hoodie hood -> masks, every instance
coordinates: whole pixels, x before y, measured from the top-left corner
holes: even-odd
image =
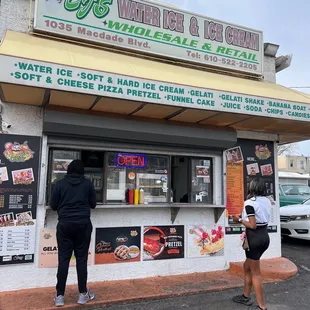
[[[64,179],[70,184],[74,186],[80,185],[85,180],[85,176],[81,175],[73,174],[69,174],[71,175],[66,175]]]

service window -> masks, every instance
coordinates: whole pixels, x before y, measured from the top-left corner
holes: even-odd
[[[212,184],[213,180],[213,167],[211,158],[197,158],[178,156],[174,156],[172,159],[172,167],[171,165],[172,173],[171,182],[173,198],[173,203],[209,204],[213,204],[213,188]]]
[[[123,203],[128,202],[128,194],[129,190],[136,189],[144,191],[144,204],[161,203],[167,203],[168,201],[169,164],[169,156],[163,156],[144,154],[139,154],[115,152],[108,152],[107,158],[106,183],[106,203]]]
[[[57,181],[62,179],[67,173],[68,165],[75,159],[81,159],[84,164],[85,173],[85,177],[89,179],[93,182],[96,191],[97,201],[99,203],[103,203],[103,184],[104,162],[104,152],[92,151],[63,150],[57,149],[53,149],[50,151],[49,166],[49,177],[47,185],[47,202],[49,201],[50,195],[54,185]]]
[[[211,159],[191,159],[191,181],[190,202],[192,203],[209,204],[213,204],[212,178],[212,170]]]

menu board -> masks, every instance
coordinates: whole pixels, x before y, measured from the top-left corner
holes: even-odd
[[[229,215],[236,215],[241,214],[243,208],[244,200],[244,184],[243,167],[243,163],[227,163],[226,166],[226,208]]]
[[[202,225],[200,226],[187,226],[187,240],[188,254],[188,258],[200,258],[212,256],[224,256],[224,230],[222,226],[207,227],[207,226]]]
[[[233,222],[232,217],[234,215],[241,215],[244,206],[244,202],[247,198],[248,187],[252,179],[256,177],[262,178],[266,183],[267,196],[272,201],[271,219],[270,224],[277,224],[274,215],[276,206],[275,201],[275,184],[274,165],[273,142],[267,141],[252,140],[242,139],[238,139],[237,146],[231,149],[225,151],[226,161],[226,208],[228,219],[228,223],[232,225],[240,225]],[[241,233],[242,229],[226,229],[226,233]],[[271,231],[276,231],[276,229],[272,229]]]
[[[95,264],[104,264],[125,263],[136,262],[140,261],[141,255],[141,227],[113,227],[109,228],[96,228]]]
[[[240,139],[238,142],[241,147],[244,159],[244,196],[247,197],[247,192],[248,186],[254,177],[259,177],[263,179],[266,183],[266,188],[267,194],[271,199],[275,200],[275,191],[274,158],[275,154],[273,154],[273,142],[264,141],[260,141]]]
[[[184,258],[184,226],[158,226],[154,227],[145,227],[144,232],[143,243],[144,241],[143,250],[143,260],[145,261],[165,259],[175,259]]]
[[[56,235],[56,229],[54,228],[45,228],[40,230],[40,235],[39,258],[38,268],[54,268],[58,266],[58,249]],[[76,259],[74,254],[73,252],[70,262],[70,267],[76,266]],[[89,250],[88,257],[88,265],[90,265],[91,261],[91,245]]]
[[[40,148],[40,138],[31,136],[13,135],[2,134],[0,137],[0,265],[9,264],[27,263],[34,262],[35,242],[37,194]]]

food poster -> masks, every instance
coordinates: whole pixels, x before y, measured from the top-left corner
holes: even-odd
[[[53,170],[62,173],[60,172],[66,173],[69,165],[73,160],[71,159],[54,159],[53,164],[54,165]]]
[[[39,258],[38,268],[56,268],[58,265],[58,250],[56,234],[56,229],[52,228],[45,228],[40,230],[40,235]],[[70,267],[72,267],[76,266],[76,259],[74,253],[73,254],[70,261]],[[88,257],[88,265],[92,264],[91,263],[91,245],[89,250]]]
[[[34,262],[37,196],[38,177],[40,154],[40,138],[31,136],[13,135],[2,134],[0,137],[0,265]]]
[[[215,225],[213,227],[209,227],[201,225],[202,226],[187,226],[187,238],[188,258],[200,258],[214,256],[224,256],[224,230],[223,226],[219,226]]]
[[[141,257],[141,227],[113,227],[109,228],[96,228],[96,234],[95,259],[95,264],[103,264],[126,263],[139,262]]]
[[[143,246],[143,260],[146,261],[166,259],[175,259],[184,258],[184,226],[157,226],[155,227],[144,227]]]
[[[228,224],[235,226],[241,226],[232,221],[232,215],[241,215],[247,195],[248,187],[252,179],[256,177],[262,177],[266,183],[267,196],[272,201],[271,219],[270,223],[273,224],[276,218],[275,213],[276,206],[275,201],[275,195],[274,156],[273,152],[274,146],[273,142],[267,141],[242,139],[238,139],[237,145],[236,147],[225,152],[226,158],[226,197]],[[226,229],[226,233],[241,233],[242,229],[235,227]],[[232,151],[233,149],[237,155],[233,158]]]

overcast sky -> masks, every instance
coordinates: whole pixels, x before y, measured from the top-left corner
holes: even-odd
[[[161,0],[164,2],[172,4],[189,11],[213,18],[264,31],[264,42],[274,43],[280,45],[278,56],[292,54],[293,56],[291,67],[277,74],[277,83],[281,84],[288,87],[303,86],[310,86],[310,41],[308,33],[310,26],[310,0],[295,0],[293,1],[283,0],[202,0]],[[300,144],[300,151],[305,155],[310,156],[310,142],[305,142]],[[310,88],[298,90],[310,93]]]

